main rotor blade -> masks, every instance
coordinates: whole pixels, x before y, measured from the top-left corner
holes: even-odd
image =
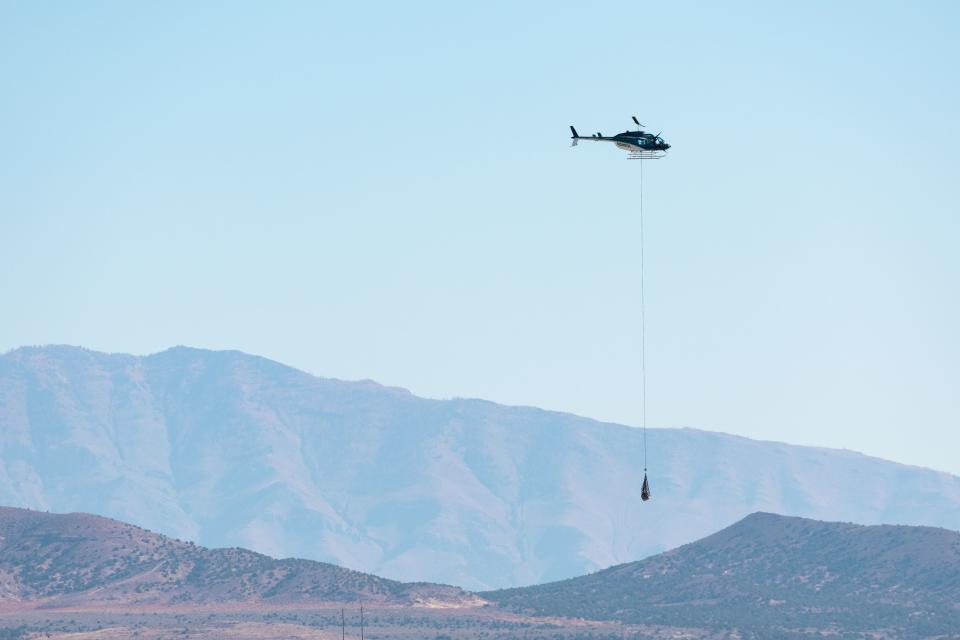
[[[636,116],[632,116],[632,120],[639,126],[642,126],[639,122]]]

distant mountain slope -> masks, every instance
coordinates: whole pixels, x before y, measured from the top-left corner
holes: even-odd
[[[649,436],[653,501],[640,504],[642,442],[637,429],[526,407],[507,407],[479,400],[429,400],[370,382],[349,382],[318,378],[260,357],[179,347],[147,357],[99,353],[74,347],[22,348],[0,356],[0,503],[43,510],[96,512],[208,546],[241,546],[274,556],[308,557],[394,578],[452,583],[473,589],[512,586],[565,578],[656,553],[707,535],[755,511],[867,523],[921,524],[960,528],[960,477],[840,451],[792,446],[687,429],[654,429]]]
[[[208,549],[171,539],[128,524],[88,514],[50,514],[0,506],[0,603],[42,601],[44,606],[145,605],[195,604],[306,605],[329,603],[355,603],[360,599],[372,605],[466,605],[478,603],[476,598],[458,588],[440,585],[401,583],[323,563],[298,559],[277,560],[243,549]]]
[[[503,606],[539,615],[557,615],[650,624],[737,628],[762,633],[759,637],[782,638],[795,631],[815,629],[846,637],[842,633],[875,631],[878,637],[915,638],[932,636],[955,637],[960,629],[960,533],[937,528],[896,526],[860,526],[757,513],[726,529],[697,542],[645,560],[613,567],[590,575],[544,585],[485,593],[481,596]]]

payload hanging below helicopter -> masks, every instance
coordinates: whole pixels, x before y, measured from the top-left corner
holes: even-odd
[[[645,132],[641,129],[634,131],[626,131],[607,138],[600,133],[589,136],[580,136],[571,124],[570,129],[572,133],[572,146],[576,146],[580,140],[601,141],[613,142],[617,147],[626,151],[630,154],[628,159],[658,159],[664,156],[671,146],[660,137],[660,133],[655,135]],[[634,115],[633,122],[640,127],[644,127]]]
[[[640,496],[643,502],[649,501],[652,495],[647,474],[647,407],[646,384],[646,348],[644,279],[645,273],[644,258],[643,207],[643,166],[641,161],[640,168],[639,219],[640,238],[640,300],[641,356],[640,360],[641,374],[641,408],[643,439],[643,464],[644,470]],[[574,127],[570,126],[572,134],[572,146],[576,146],[579,140],[604,141],[613,142],[619,148],[629,152],[628,158],[642,160],[662,158],[671,146],[665,142],[659,133],[655,135],[644,132],[641,128],[636,131],[626,131],[611,137],[605,137],[600,133],[590,136],[580,136]],[[634,115],[633,120],[638,127],[644,127]]]

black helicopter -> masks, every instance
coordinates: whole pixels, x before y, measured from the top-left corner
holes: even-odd
[[[607,138],[600,133],[589,136],[580,136],[574,127],[570,126],[572,134],[572,146],[576,146],[579,140],[602,141],[607,141],[615,143],[617,147],[630,153],[629,159],[658,159],[664,156],[666,152],[671,146],[661,138],[659,133],[655,135],[645,132],[641,129],[634,131],[626,131]],[[634,116],[632,121],[640,127],[644,126]]]

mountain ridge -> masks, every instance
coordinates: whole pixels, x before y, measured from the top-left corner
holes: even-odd
[[[111,355],[76,347],[23,347],[0,356],[0,502],[35,509],[97,512],[212,547],[243,546],[270,555],[314,558],[398,579],[452,583],[477,590],[550,581],[647,556],[707,535],[753,512],[762,510],[827,520],[960,527],[960,477],[845,451],[761,441],[692,428],[649,430],[654,501],[640,505],[642,435],[638,429],[533,407],[509,407],[478,399],[430,400],[396,387],[318,377],[268,359],[239,352],[175,347],[150,356]]]
[[[311,606],[354,603],[361,600],[377,606],[432,606],[469,607],[484,604],[480,599],[456,587],[426,583],[401,583],[329,564],[296,558],[276,559],[241,548],[209,549],[164,536],[133,525],[89,513],[54,514],[0,506],[0,603],[50,608],[176,606],[190,605]]]
[[[15,630],[18,617],[38,630],[80,630],[96,634],[106,625],[122,638],[142,636],[145,614],[171,616],[179,629],[189,625],[201,637],[220,637],[231,628],[282,621],[329,628],[339,624],[336,608],[365,604],[373,622],[389,634],[416,637],[467,628],[508,638],[527,637],[531,629],[548,629],[557,638],[680,637],[702,640],[732,637],[756,640],[832,636],[858,638],[955,638],[960,621],[960,532],[940,528],[829,522],[758,512],[704,538],[649,558],[610,567],[594,573],[547,584],[474,594],[452,586],[424,583],[401,583],[323,563],[293,558],[275,559],[241,548],[207,549],[108,518],[85,513],[54,514],[0,506],[0,611]],[[97,612],[79,626],[74,617],[81,612]],[[169,625],[163,618],[151,618],[150,627]]]
[[[783,637],[800,629],[837,627],[833,631],[864,633],[876,637],[917,637],[942,634],[960,627],[960,533],[946,528],[828,522],[757,512],[714,534],[653,557],[615,566],[587,575],[542,585],[479,593],[483,598],[509,609],[537,616],[564,615],[589,619],[675,626],[689,625],[710,628],[739,628],[759,633],[761,637]]]
[[[34,350],[43,352],[48,350],[79,351],[91,354],[140,359],[157,357],[172,352],[203,354],[227,354],[260,360],[321,381],[363,386],[407,396],[430,402],[475,402],[509,409],[532,410],[552,415],[565,416],[605,426],[639,430],[641,426],[602,420],[567,411],[549,409],[527,404],[507,404],[479,397],[454,395],[449,397],[422,396],[403,386],[386,384],[370,378],[350,379],[318,375],[304,369],[300,369],[261,355],[248,353],[238,349],[209,349],[184,345],[175,345],[159,351],[143,354],[134,354],[126,352],[103,352],[81,346],[64,343],[53,343],[38,345],[26,345],[12,348],[1,354],[0,358],[20,352]],[[944,470],[885,458],[846,447],[828,447],[817,445],[795,443],[784,440],[757,438],[692,426],[670,426],[666,427],[647,427],[652,430],[666,429],[712,435],[755,443],[785,446],[816,451],[849,453],[867,459],[945,475],[960,479],[960,475]]]
[[[63,343],[53,343],[41,345],[27,345],[13,348],[1,354],[0,358],[20,352],[33,350],[40,351],[56,350],[84,352],[95,355],[136,358],[153,358],[172,352],[179,352],[199,354],[224,354],[260,360],[321,381],[368,387],[433,402],[476,402],[509,409],[532,410],[552,415],[566,416],[601,425],[631,429],[641,429],[638,425],[606,421],[567,411],[554,410],[527,404],[507,404],[479,397],[454,395],[449,397],[420,396],[404,386],[386,384],[370,378],[350,379],[318,375],[272,359],[266,356],[248,353],[238,349],[209,349],[184,345],[175,345],[159,351],[145,354],[134,354],[126,352],[102,352],[82,346]],[[652,429],[667,429],[720,436],[756,443],[785,446],[816,451],[850,453],[867,459],[891,463],[905,467],[945,474],[960,479],[960,475],[945,470],[884,458],[846,447],[828,447],[816,445],[794,443],[789,441],[750,437],[737,434],[690,426],[671,426],[667,427],[648,427]]]

